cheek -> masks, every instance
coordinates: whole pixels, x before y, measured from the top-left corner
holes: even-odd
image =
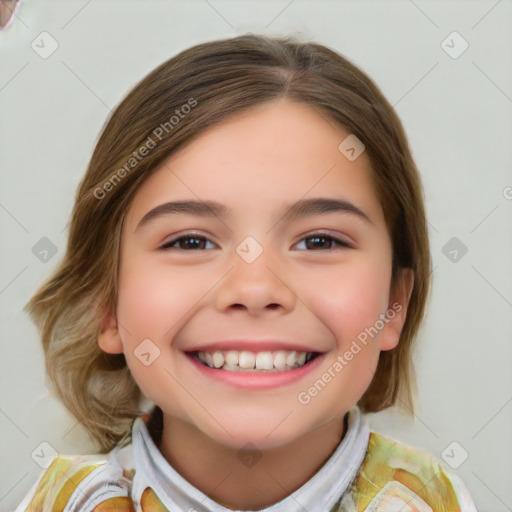
[[[166,267],[155,264],[136,264],[133,259],[131,265],[120,269],[119,296],[117,312],[126,360],[134,379],[144,394],[156,403],[180,403],[179,389],[172,385],[172,378],[167,371],[169,359],[172,353],[172,344],[168,341],[173,339],[173,331],[178,330],[193,312],[192,305],[198,301],[197,295],[200,291],[191,286],[190,280]],[[146,360],[138,359],[145,353],[150,354]]]
[[[156,321],[162,322],[165,306],[169,307],[173,303],[172,292],[172,288],[167,286],[162,282],[153,281],[145,270],[136,278],[122,281],[119,288],[118,317],[119,322],[127,328],[125,329],[130,336],[136,339],[147,337],[152,339],[158,331],[154,328],[160,324]]]
[[[192,307],[204,293],[205,284],[201,285],[192,273],[177,272],[171,268],[156,264],[146,265],[133,266],[129,269],[121,269],[119,286],[118,319],[125,327],[128,334],[127,338],[132,337],[134,342],[143,338],[151,338],[158,344],[160,339],[168,338],[171,329],[179,329],[180,321],[185,321],[188,315],[193,314]]]
[[[314,285],[310,285],[305,282],[300,293],[309,297],[305,303],[311,304],[312,309],[321,321],[333,331],[339,341],[349,341],[366,328],[374,324],[378,319],[380,314],[384,313],[388,304],[390,271],[386,268],[369,260],[362,260],[346,265],[341,264],[338,268],[332,267],[323,273],[318,273],[315,277]]]
[[[126,267],[120,269],[119,294],[117,312],[124,352],[136,380],[139,375],[144,379],[144,371],[148,369],[154,372],[160,359],[148,367],[142,367],[134,357],[136,350],[144,339],[148,339],[157,346],[164,359],[173,356],[176,346],[174,341],[179,333],[186,325],[211,298],[209,293],[219,280],[222,274],[217,275],[207,266],[201,271],[194,267],[173,267],[165,261],[152,261],[150,265],[144,261],[136,262],[134,258]],[[164,379],[168,379],[168,375],[164,374]]]

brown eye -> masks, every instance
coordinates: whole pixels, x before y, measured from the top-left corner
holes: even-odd
[[[326,234],[321,233],[317,233],[304,238],[300,241],[306,241],[305,247],[309,250],[329,250],[333,248],[333,244],[339,246],[343,248],[352,248],[348,243],[344,241]]]
[[[205,248],[205,244],[210,241],[206,238],[201,236],[193,235],[189,235],[187,236],[183,236],[169,241],[162,245],[160,249],[169,249],[176,248],[184,250],[201,250]],[[175,247],[177,243],[180,246]]]

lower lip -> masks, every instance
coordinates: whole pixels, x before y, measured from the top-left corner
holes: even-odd
[[[214,369],[199,362],[194,356],[186,354],[188,358],[198,371],[205,376],[212,379],[229,385],[235,387],[256,390],[261,390],[274,388],[291,384],[301,379],[320,366],[325,356],[325,353],[319,355],[308,363],[301,367],[293,370],[270,372],[260,372],[234,371]]]

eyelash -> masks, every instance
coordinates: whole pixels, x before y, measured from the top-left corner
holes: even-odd
[[[335,242],[335,244],[339,246],[340,249],[349,249],[353,247],[350,244],[342,240],[322,232],[312,233],[307,236],[302,238],[299,242],[313,238],[322,238],[331,241]],[[203,236],[196,234],[191,233],[168,241],[159,248],[165,251],[175,249],[170,247],[180,241],[191,239],[195,239],[203,241],[210,241],[209,239]],[[182,249],[188,251],[194,251],[199,249]],[[309,252],[318,252],[316,251],[306,251]],[[325,251],[325,249],[320,249],[321,251]],[[326,250],[333,250],[331,248]]]

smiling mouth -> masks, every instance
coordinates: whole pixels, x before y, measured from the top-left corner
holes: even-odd
[[[190,354],[203,365],[213,369],[230,371],[249,372],[265,372],[269,373],[295,370],[304,366],[321,354],[317,352],[308,352],[286,351],[282,350],[276,351],[265,351],[259,352],[228,350],[229,351],[217,351],[211,352],[201,351]]]

